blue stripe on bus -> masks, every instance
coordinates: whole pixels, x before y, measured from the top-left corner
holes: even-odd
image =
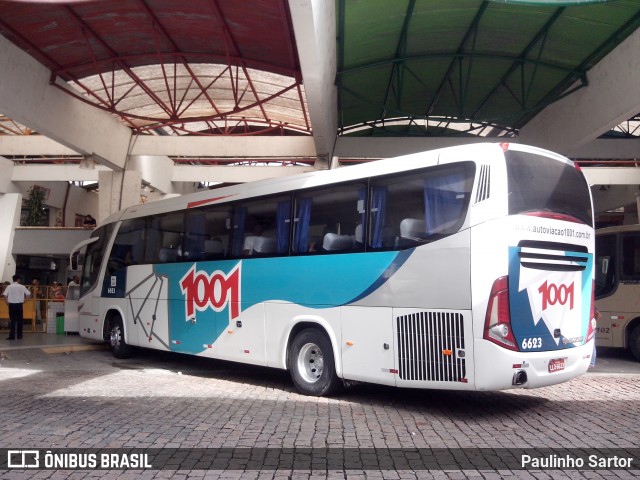
[[[357,254],[324,255],[251,259],[208,262],[162,264],[154,264],[154,274],[168,278],[169,313],[170,336],[172,340],[179,340],[180,344],[172,344],[172,350],[194,353],[203,352],[203,344],[211,344],[234,322],[230,320],[229,306],[217,313],[212,307],[195,313],[195,322],[189,320],[185,312],[185,298],[179,282],[195,265],[195,272],[202,271],[209,275],[216,271],[228,274],[241,262],[241,290],[240,295],[241,311],[265,301],[286,302],[318,309],[350,304],[367,296],[384,284],[411,254],[412,250]]]

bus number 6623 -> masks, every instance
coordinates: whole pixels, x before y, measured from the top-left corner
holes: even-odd
[[[533,349],[537,349],[542,348],[542,338],[540,337],[537,337],[533,338],[524,338],[521,345],[523,350]]]

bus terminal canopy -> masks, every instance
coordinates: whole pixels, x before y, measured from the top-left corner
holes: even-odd
[[[0,33],[51,70],[51,84],[80,100],[112,114],[137,133],[156,135],[318,135],[318,110],[332,109],[339,135],[399,136],[484,135],[513,135],[546,106],[588,85],[590,69],[640,26],[640,3],[636,0],[615,1],[453,0],[335,0],[335,11],[329,20],[336,31],[336,69],[323,72],[300,61],[309,55],[298,29],[305,26],[298,3],[285,0],[247,0],[240,2],[168,2],[131,0],[20,2],[0,0]],[[324,89],[336,85],[337,102],[328,101]],[[326,45],[316,46],[318,52],[333,48],[333,35]],[[0,126],[1,133],[16,133]],[[321,76],[319,86],[311,81]]]
[[[565,1],[455,1],[441,0],[388,2],[384,0],[356,1],[338,0],[338,86],[340,130],[343,135],[421,135],[432,136],[469,134],[494,136],[514,134],[547,106],[589,85],[589,70],[617,46],[640,25],[640,2]]]

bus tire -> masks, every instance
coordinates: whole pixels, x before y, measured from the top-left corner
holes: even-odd
[[[632,330],[629,340],[629,348],[631,352],[636,359],[636,360],[640,361],[640,323]]]
[[[108,339],[110,344],[112,354],[115,358],[122,359],[130,357],[133,351],[133,347],[127,344],[125,340],[124,330],[122,320],[120,316],[116,316],[110,321],[109,335]]]
[[[303,394],[313,396],[325,396],[333,393],[340,387],[340,380],[336,375],[333,351],[330,340],[319,330],[312,328],[307,328],[298,333],[291,343],[288,356],[289,363],[288,367],[294,384],[298,391]]]

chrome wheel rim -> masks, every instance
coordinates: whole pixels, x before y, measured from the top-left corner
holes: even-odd
[[[119,326],[114,326],[111,330],[110,339],[110,343],[112,348],[116,348],[119,346],[121,338],[121,334]]]
[[[300,350],[297,360],[297,368],[303,380],[309,383],[314,383],[318,381],[322,375],[324,367],[323,355],[321,349],[315,343],[306,343]]]

